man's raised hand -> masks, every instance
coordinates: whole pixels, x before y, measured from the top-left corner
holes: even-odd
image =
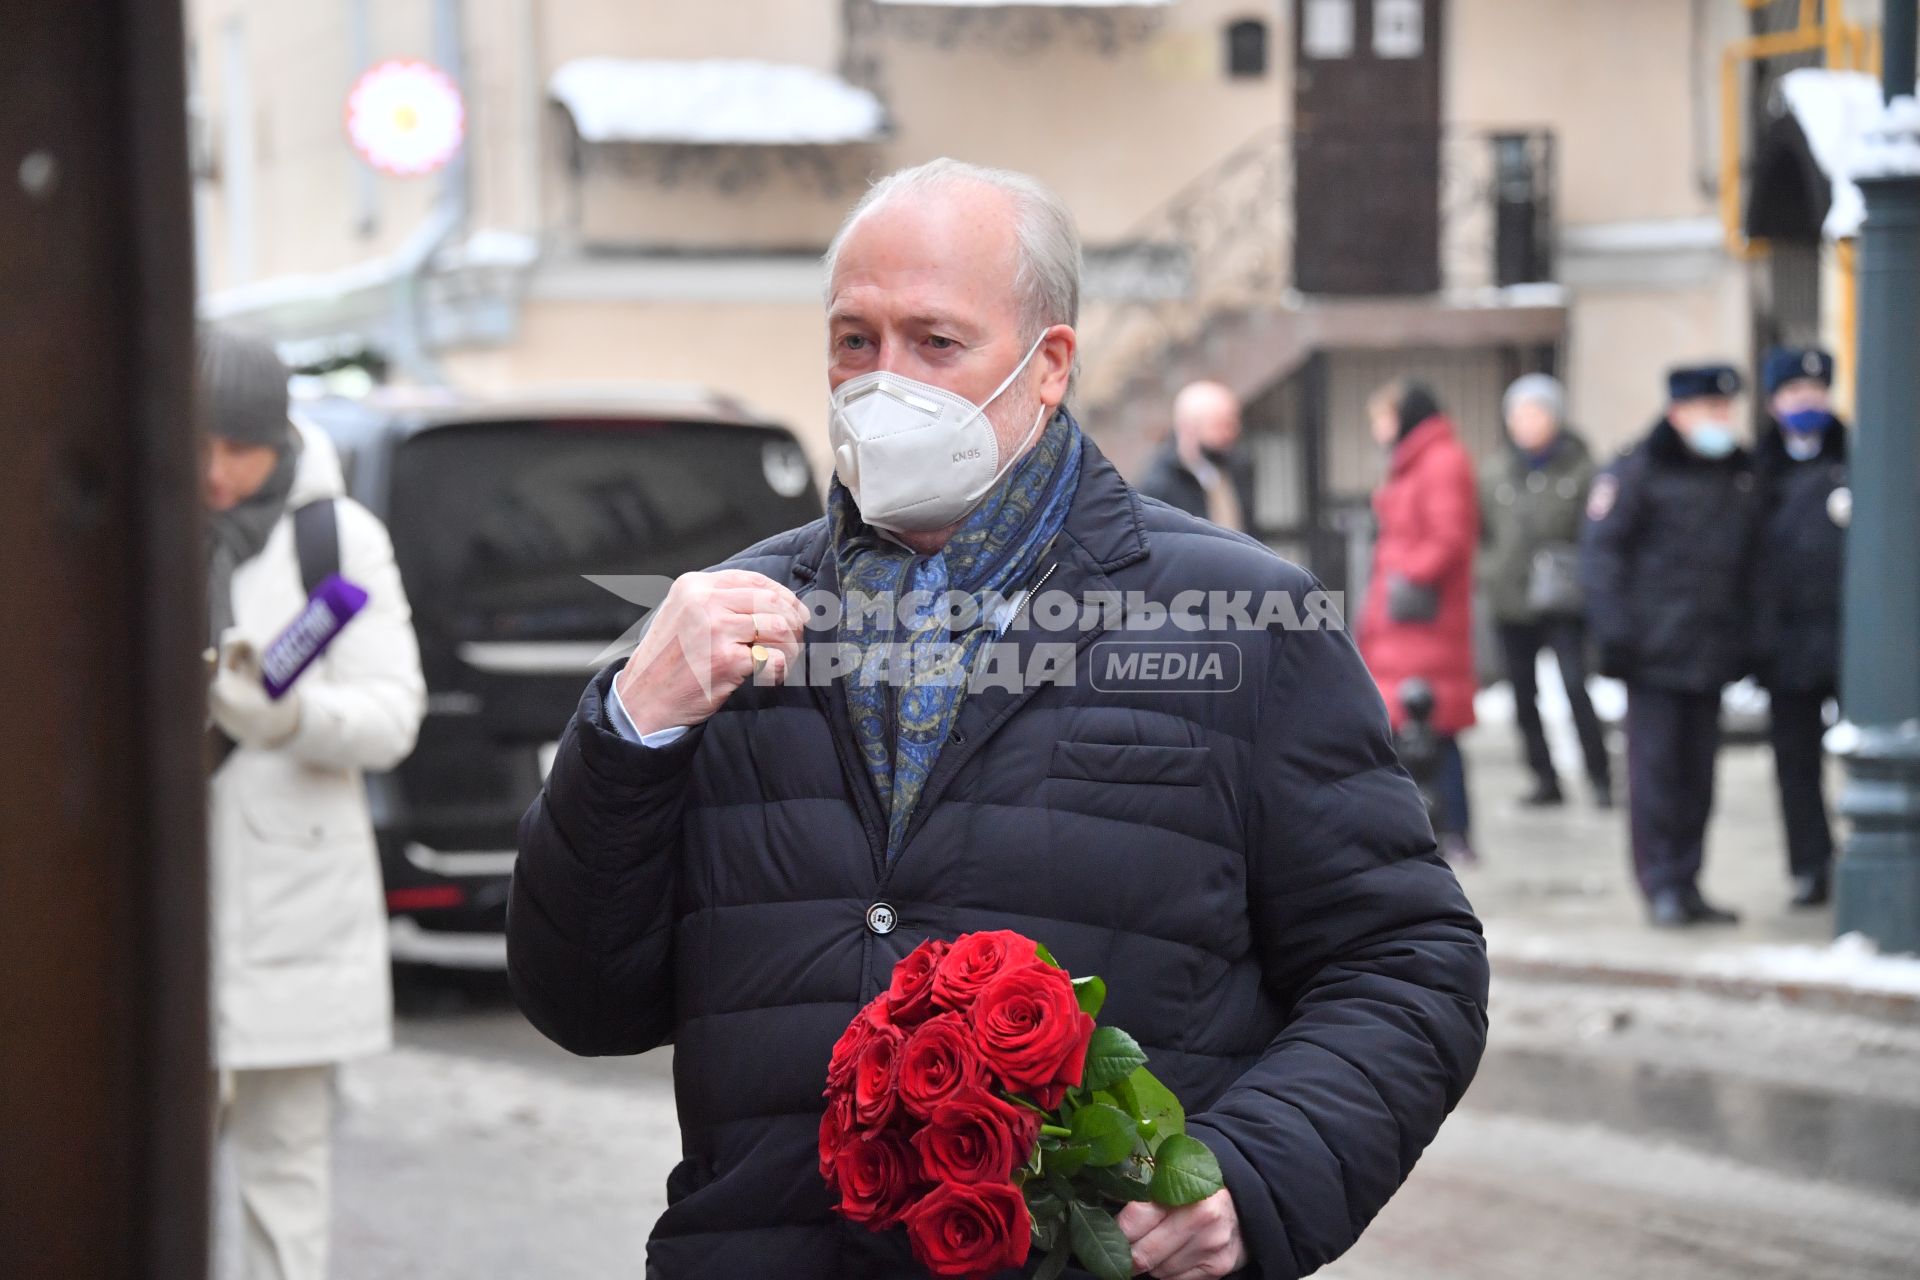
[[[635,727],[643,734],[702,723],[742,684],[756,675],[755,645],[766,654],[761,681],[778,684],[798,658],[809,610],[789,588],[761,574],[740,569],[686,574],[677,577],[614,686]]]

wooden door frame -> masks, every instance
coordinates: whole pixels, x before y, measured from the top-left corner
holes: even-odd
[[[203,564],[192,408],[193,282],[181,7],[178,0],[69,0],[16,7],[0,54],[5,197],[0,199],[1,390],[7,413],[7,465],[0,467],[0,548],[9,569],[0,601],[0,831],[0,898],[8,915],[0,943],[0,1258],[10,1278],[198,1277],[206,1275],[209,1125],[208,924],[201,733],[205,714]]]

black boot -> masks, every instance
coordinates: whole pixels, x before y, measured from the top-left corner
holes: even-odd
[[[1697,888],[1690,887],[1681,892],[1682,901],[1691,921],[1695,923],[1719,925],[1736,925],[1739,921],[1738,913],[1717,907],[1705,900]]]
[[[1824,905],[1830,900],[1830,878],[1825,872],[1795,875],[1792,880],[1793,890],[1790,900],[1792,906],[1798,908],[1810,908]]]
[[[1523,807],[1530,808],[1556,807],[1564,804],[1564,797],[1557,778],[1540,778],[1533,790],[1521,798],[1520,803]]]

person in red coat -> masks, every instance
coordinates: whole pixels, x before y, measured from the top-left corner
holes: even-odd
[[[1367,402],[1374,439],[1389,451],[1388,475],[1372,499],[1378,529],[1359,638],[1362,655],[1380,688],[1398,732],[1408,719],[1401,700],[1403,681],[1423,680],[1434,695],[1430,729],[1439,739],[1436,824],[1444,852],[1454,859],[1471,859],[1466,778],[1456,736],[1473,724],[1477,683],[1472,640],[1473,560],[1480,533],[1475,464],[1430,391],[1415,381],[1395,381],[1375,393]]]

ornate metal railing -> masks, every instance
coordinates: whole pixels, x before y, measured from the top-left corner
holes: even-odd
[[[1293,285],[1294,171],[1290,131],[1278,125],[1263,130],[1141,220],[1118,245],[1090,259],[1090,314],[1084,387],[1094,402],[1114,393],[1143,368],[1163,367],[1204,342],[1209,325],[1254,308],[1287,306]],[[1440,146],[1438,259],[1442,293],[1460,294],[1553,280],[1555,141],[1548,131],[1457,128],[1444,131]],[[1115,269],[1118,262],[1136,263],[1131,272]]]
[[[1544,130],[1509,131],[1461,130],[1443,133],[1441,148],[1441,263],[1444,288],[1451,291],[1502,288],[1553,280],[1556,157],[1554,135]]]
[[[1104,312],[1089,334],[1085,387],[1094,400],[1110,392],[1144,361],[1162,362],[1200,337],[1209,321],[1224,312],[1277,301],[1282,295],[1291,271],[1291,158],[1286,129],[1276,124],[1254,136],[1201,176],[1188,183],[1121,238],[1122,252],[1140,267],[1105,280],[1089,272],[1089,309]]]

